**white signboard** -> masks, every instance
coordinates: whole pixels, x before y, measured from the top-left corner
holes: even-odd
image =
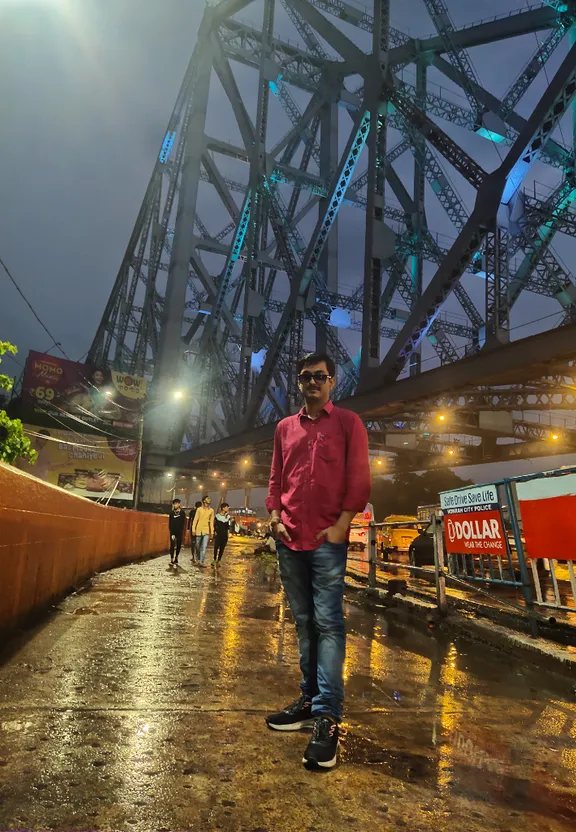
[[[444,492],[440,494],[441,506],[444,511],[461,511],[478,510],[484,506],[493,506],[498,503],[498,494],[496,485],[486,485],[478,487],[473,487],[456,491]]]

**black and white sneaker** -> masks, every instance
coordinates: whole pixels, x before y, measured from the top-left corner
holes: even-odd
[[[307,769],[313,770],[321,768],[331,768],[335,766],[337,759],[339,732],[338,724],[331,718],[327,716],[320,716],[315,719],[313,733],[305,752],[302,762]]]
[[[312,727],[314,721],[311,711],[312,703],[310,698],[303,695],[300,698],[279,712],[266,717],[266,721],[269,728],[281,731],[295,731],[307,727]]]

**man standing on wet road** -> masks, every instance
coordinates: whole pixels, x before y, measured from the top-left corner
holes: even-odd
[[[297,414],[283,419],[276,429],[267,505],[277,540],[279,570],[296,624],[302,673],[301,696],[280,712],[267,717],[267,725],[274,730],[296,730],[313,725],[313,733],[303,758],[304,765],[310,769],[334,767],[337,757],[339,724],[342,716],[344,695],[343,668],[345,657],[345,637],[343,598],[349,527],[356,513],[363,510],[370,497],[371,484],[367,432],[357,414],[334,406],[329,398],[334,385],[335,363],[326,354],[314,353],[301,358],[297,366],[298,382],[306,404]]]
[[[194,519],[197,509],[201,507],[202,503],[200,501],[196,501],[195,505],[190,511],[188,521],[188,527],[190,535],[191,554],[191,558],[192,562],[195,562],[197,552],[196,550],[197,546],[196,537],[193,531],[193,525]]]
[[[186,517],[185,512],[181,510],[181,499],[175,498],[172,503],[173,507],[169,517],[169,527],[171,543],[170,550],[170,563],[178,566],[178,558],[180,553],[182,542],[186,527]]]
[[[209,495],[205,495],[202,501],[202,505],[197,508],[192,525],[192,532],[195,536],[197,540],[197,554],[199,566],[205,567],[206,552],[210,538],[214,533],[214,511],[211,507],[211,499]]]
[[[229,504],[226,502],[222,502],[219,512],[215,514],[214,523],[214,564],[220,564],[225,549],[228,542],[229,531],[233,520],[229,513]]]

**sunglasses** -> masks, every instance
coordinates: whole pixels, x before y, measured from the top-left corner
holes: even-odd
[[[299,374],[298,378],[299,384],[307,384],[314,380],[320,384],[324,384],[327,380],[332,378],[332,376],[327,374],[320,371],[313,373],[306,371]]]

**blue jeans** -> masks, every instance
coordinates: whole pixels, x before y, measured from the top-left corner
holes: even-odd
[[[344,691],[343,670],[345,658],[346,642],[343,609],[344,580],[347,555],[347,543],[335,544],[324,542],[316,550],[300,551],[290,550],[282,541],[277,541],[279,570],[297,629],[302,677],[301,689],[303,694],[312,698],[312,715],[328,714],[340,721],[343,710]]]
[[[209,541],[209,534],[203,534],[201,535],[196,535],[196,553],[200,563],[204,563],[205,561],[207,549]]]

